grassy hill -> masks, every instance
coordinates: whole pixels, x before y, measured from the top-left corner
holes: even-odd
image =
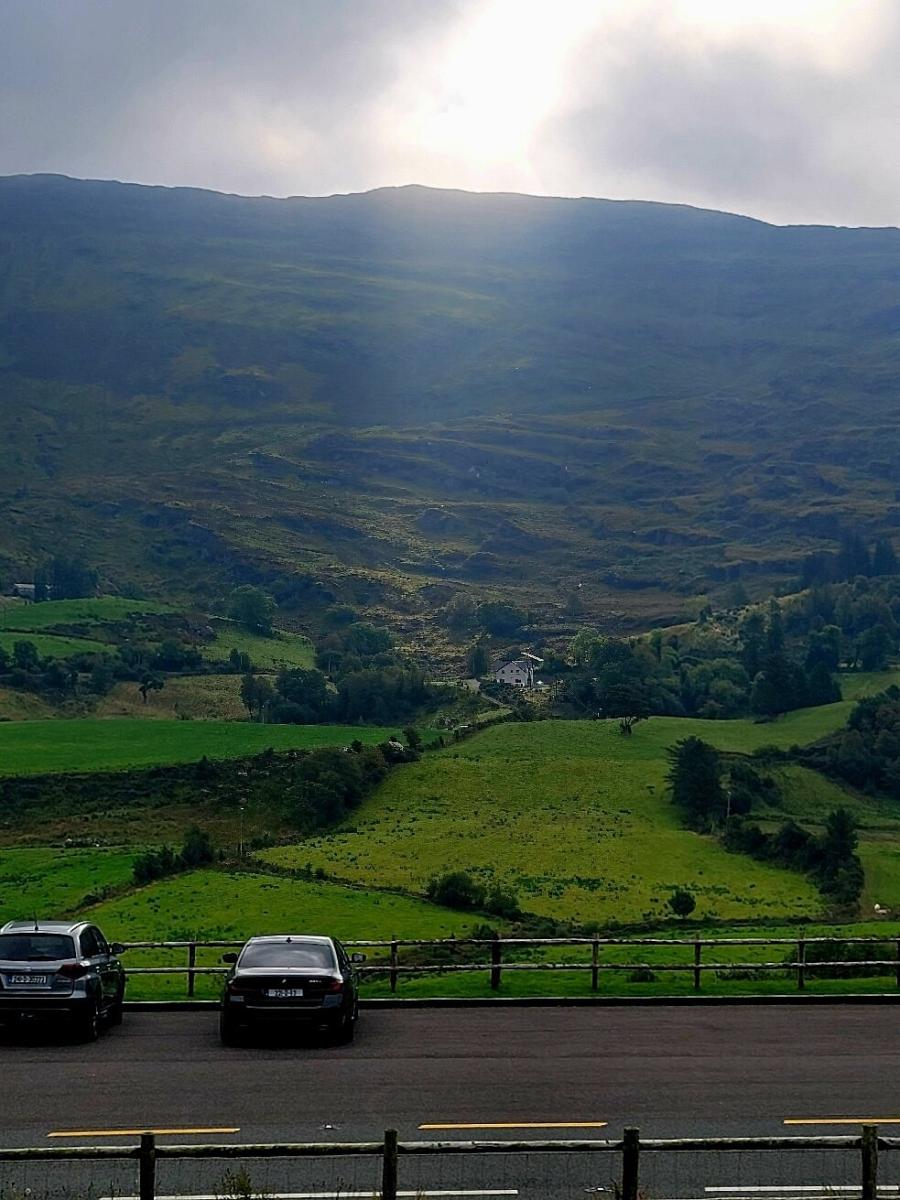
[[[126,620],[136,615],[151,615],[175,611],[172,607],[161,602],[110,596],[92,598],[48,601],[37,604],[8,599],[0,603],[0,630],[12,630],[22,632],[39,632],[65,627],[89,627]]]
[[[412,639],[428,643],[433,610],[454,587],[519,599],[543,626],[566,624],[566,596],[579,585],[585,620],[617,628],[686,612],[695,597],[739,578],[756,590],[794,576],[802,553],[831,544],[845,523],[874,534],[894,527],[900,446],[893,408],[900,367],[896,346],[900,237],[895,230],[788,228],[679,206],[398,189],[330,199],[253,199],[46,177],[0,179],[0,373],[5,405],[0,467],[13,501],[0,535],[0,574],[24,573],[78,529],[79,550],[119,590],[134,580],[164,596],[189,596],[201,609],[229,583],[298,574],[311,584],[304,617],[329,593],[390,619]]]
[[[544,722],[494,727],[464,744],[444,750],[390,777],[342,829],[259,853],[264,861],[283,866],[310,863],[338,880],[401,888],[420,895],[431,876],[462,868],[485,882],[513,890],[526,912],[581,921],[624,922],[658,919],[667,916],[666,899],[674,888],[685,885],[697,896],[697,916],[733,919],[812,916],[823,908],[821,898],[806,877],[729,853],[711,839],[683,829],[666,793],[667,747],[692,734],[726,751],[747,753],[766,745],[784,747],[813,741],[845,723],[848,702],[796,713],[771,723],[654,718],[637,726],[631,738],[621,736],[616,722]],[[900,806],[853,797],[815,773],[793,766],[774,769],[783,786],[784,807],[763,813],[763,821],[773,825],[791,816],[817,828],[830,808],[847,803],[862,824],[863,859],[876,873],[863,900],[888,904],[875,891],[893,895],[897,886],[884,887],[891,856],[900,850]]]
[[[371,744],[384,740],[395,731],[387,728],[331,725],[310,726],[290,725],[262,725],[249,722],[115,719],[30,720],[0,725],[0,775],[15,776],[65,772],[95,772],[199,761],[204,756],[210,759],[227,759],[257,754],[270,747],[277,750],[346,744],[355,739]]]

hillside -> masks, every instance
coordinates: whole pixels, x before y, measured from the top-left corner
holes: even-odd
[[[0,541],[0,576],[23,576],[48,553],[74,544],[112,590],[144,589],[203,607],[233,581],[292,579],[299,626],[315,624],[317,606],[335,597],[383,615],[421,644],[433,639],[432,613],[459,588],[517,599],[551,629],[567,623],[573,589],[586,618],[612,629],[682,614],[693,597],[741,579],[754,591],[794,576],[802,553],[831,545],[844,524],[883,534],[897,520],[895,478],[900,456],[893,406],[900,369],[900,235],[894,230],[788,228],[679,206],[400,189],[319,199],[269,200],[37,176],[0,179],[0,384],[5,419],[0,461],[9,501]]]
[[[630,738],[620,736],[616,721],[512,723],[491,728],[470,741],[424,757],[421,762],[393,774],[340,829],[304,839],[300,844],[260,851],[260,860],[280,866],[323,868],[336,881],[401,889],[421,895],[429,879],[448,870],[469,870],[483,883],[513,890],[524,910],[561,920],[632,922],[665,919],[667,898],[675,887],[688,886],[697,898],[697,916],[721,919],[804,918],[822,912],[822,898],[806,876],[726,851],[713,839],[684,829],[668,796],[666,750],[682,737],[697,736],[725,751],[747,754],[765,745],[786,747],[819,739],[845,723],[846,703],[791,714],[772,724],[656,717],[638,726]],[[814,772],[787,767],[780,773],[785,799],[784,811],[770,810],[770,821],[792,816],[819,825],[829,807],[847,802],[860,821],[863,860],[883,875],[900,842],[900,812],[896,805],[855,800]]]

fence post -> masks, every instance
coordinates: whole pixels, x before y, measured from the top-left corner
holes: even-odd
[[[197,947],[195,942],[191,942],[188,948],[188,970],[187,993],[189,998],[194,997],[195,991],[195,981],[196,953]]]
[[[592,991],[597,991],[599,986],[599,940],[595,938],[592,944],[591,973],[591,985]]]
[[[399,951],[398,942],[395,935],[392,935],[392,939],[390,949],[390,989],[392,993],[396,992],[398,977]]]
[[[140,1138],[139,1161],[139,1194],[140,1200],[155,1200],[156,1151],[155,1146],[155,1135],[151,1133],[143,1133]]]
[[[386,1130],[384,1134],[383,1166],[381,1200],[397,1200],[398,1176],[398,1134],[396,1130]]]
[[[494,932],[491,947],[491,961],[490,984],[492,990],[499,990],[501,982],[501,945],[499,933]]]
[[[878,1130],[876,1125],[864,1125],[862,1128],[861,1145],[862,1171],[862,1200],[877,1200],[878,1137]]]
[[[696,939],[694,945],[694,955],[693,984],[695,992],[701,990],[701,972],[700,968],[702,951],[702,944],[700,940]]]
[[[896,957],[897,961],[896,974],[896,985],[899,990],[900,988],[900,939],[898,939],[896,945]]]
[[[640,1139],[638,1129],[629,1127],[624,1129],[623,1146],[621,1200],[638,1200]]]
[[[805,989],[806,944],[804,939],[799,939],[797,945],[797,986],[800,991]]]

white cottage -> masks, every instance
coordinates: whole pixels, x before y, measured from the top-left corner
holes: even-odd
[[[529,653],[525,652],[522,658],[514,660],[499,667],[494,674],[496,682],[516,687],[535,688],[535,669],[540,667],[543,663],[543,659]]]

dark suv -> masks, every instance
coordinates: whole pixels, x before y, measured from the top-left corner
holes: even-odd
[[[37,1019],[66,1021],[79,1040],[96,1041],[101,1023],[116,1024],[121,1022],[126,976],[118,957],[124,948],[116,943],[110,946],[97,927],[88,923],[13,921],[0,927],[0,1023]]]
[[[335,938],[321,936],[280,935],[251,938],[239,953],[223,954],[223,961],[234,964],[225,981],[220,1016],[220,1031],[223,1044],[233,1044],[242,1033],[265,1022],[284,1022],[327,1031],[338,1042],[352,1041],[358,1010],[358,989],[354,965],[366,959],[362,954],[349,955]]]

